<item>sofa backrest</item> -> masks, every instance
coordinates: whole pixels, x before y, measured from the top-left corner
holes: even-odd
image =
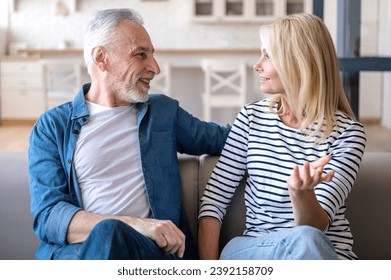
[[[222,249],[226,243],[234,237],[242,234],[245,228],[245,210],[244,199],[245,179],[240,182],[238,189],[237,189],[225,216],[223,222],[221,226],[220,245],[220,249]],[[205,187],[214,167],[218,160],[218,156],[210,156],[204,155],[200,157],[199,180],[199,202],[203,194]]]
[[[354,250],[360,259],[391,259],[391,221],[389,217],[391,213],[391,153],[366,153],[354,187],[347,201],[347,217],[350,222],[354,240]],[[32,217],[30,211],[30,200],[27,169],[27,153],[8,153],[0,152],[0,259],[21,260],[35,259],[35,251],[38,241],[32,230]],[[196,157],[180,155],[179,160],[183,186],[183,202],[193,235],[197,237],[197,219],[199,202],[208,179],[219,157],[207,156]],[[235,195],[222,226],[221,247],[233,237],[242,233],[244,229],[245,211],[243,199],[244,187],[244,182],[241,182],[239,189]]]

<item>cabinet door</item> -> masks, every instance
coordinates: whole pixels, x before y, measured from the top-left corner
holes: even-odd
[[[275,8],[274,1],[272,0],[256,0],[255,3],[255,16],[258,17],[262,17],[267,16],[269,17],[274,15],[275,13]]]
[[[245,5],[244,0],[223,0],[223,2],[224,16],[229,17],[234,16],[238,16],[243,17],[245,14]]]
[[[42,68],[40,64],[36,61],[32,62],[23,62],[17,61],[19,62],[1,62],[1,72],[2,76],[6,76],[10,75],[14,76],[15,74],[26,73],[36,73],[38,74],[42,72]]]
[[[43,91],[39,90],[24,90],[7,90],[6,92],[2,91],[1,96],[1,115],[2,119],[35,119],[39,117],[44,111],[44,106],[45,102],[44,95]]]
[[[44,84],[42,72],[42,68],[38,61],[2,61],[0,66],[1,72],[1,119],[14,119],[18,120],[25,119],[34,119],[38,118],[45,108],[44,88]]]
[[[214,0],[193,0],[193,16],[198,17],[212,17],[215,9],[215,5]]]
[[[42,76],[36,75],[29,73],[20,73],[20,75],[16,76],[5,76],[1,78],[1,86],[4,90],[13,89],[25,89],[38,88],[42,88],[43,86],[43,81]]]
[[[219,21],[224,22],[269,22],[275,18],[294,13],[303,12],[312,12],[312,0],[193,0],[193,17],[196,21],[211,22],[215,22]]]

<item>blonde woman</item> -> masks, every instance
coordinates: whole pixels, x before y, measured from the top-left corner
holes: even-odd
[[[269,98],[247,105],[239,113],[232,128],[221,156],[212,174],[202,198],[199,216],[199,251],[201,259],[291,259],[357,259],[352,249],[353,240],[348,221],[345,217],[345,201],[353,185],[360,166],[366,143],[366,138],[363,127],[355,118],[344,93],[340,80],[338,62],[332,40],[326,26],[318,17],[308,14],[293,14],[260,28],[261,56],[254,68],[259,75],[261,92],[270,94]],[[237,186],[246,172],[248,173],[245,194],[246,216],[246,228],[242,236],[232,239],[219,254],[218,242],[221,223]]]

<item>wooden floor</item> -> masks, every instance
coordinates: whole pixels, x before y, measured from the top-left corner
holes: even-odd
[[[27,151],[29,134],[30,134],[33,124],[4,124],[0,126],[0,151],[7,151],[14,152]],[[391,152],[391,130],[386,129],[378,125],[372,124],[366,124],[365,129],[367,137],[367,144],[366,151],[369,152]]]

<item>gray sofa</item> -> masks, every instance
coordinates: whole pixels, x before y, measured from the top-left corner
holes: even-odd
[[[391,167],[391,153],[366,153],[355,186],[347,201],[347,214],[355,240],[354,245],[354,250],[360,259],[386,259],[391,260]],[[29,208],[30,202],[27,169],[27,153],[0,153],[0,259],[18,260],[35,259],[35,251],[38,241],[32,231],[32,219]],[[197,215],[199,199],[212,170],[218,158],[207,156],[196,157],[184,155],[179,156],[182,179],[184,188],[183,199],[191,229],[195,237],[197,232]],[[235,196],[222,226],[221,247],[233,236],[240,234],[244,230],[243,182],[235,195]]]

